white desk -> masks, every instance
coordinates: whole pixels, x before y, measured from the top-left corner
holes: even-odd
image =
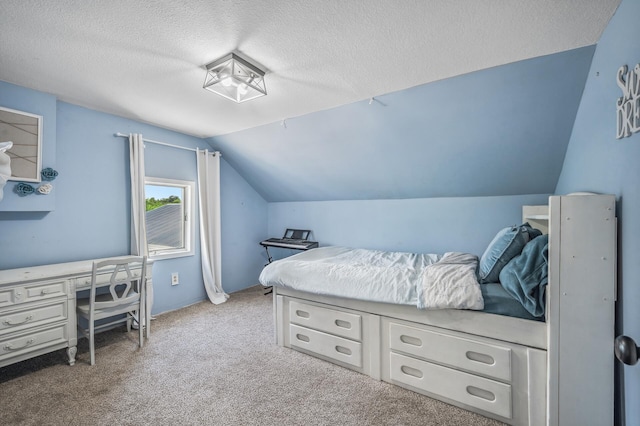
[[[0,271],[0,367],[60,349],[66,348],[70,366],[74,364],[77,351],[76,293],[90,288],[93,261],[102,259],[80,261]],[[144,324],[146,337],[150,337],[151,297],[147,297]],[[152,295],[152,261],[148,261],[146,275],[146,294]],[[111,271],[106,271],[98,276],[98,282],[107,285]],[[140,271],[133,270],[134,275]],[[101,281],[100,276],[105,276]]]

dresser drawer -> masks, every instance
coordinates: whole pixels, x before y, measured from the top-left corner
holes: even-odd
[[[321,307],[313,305],[291,301],[289,305],[290,322],[296,324],[309,328],[326,332],[335,335],[358,341],[361,341],[361,325],[362,319],[360,315]]]
[[[69,292],[69,282],[66,280],[51,280],[32,283],[18,286],[14,286],[0,290],[0,307],[9,306],[49,299],[61,296],[66,296]]]
[[[318,354],[359,368],[362,367],[362,344],[357,342],[292,324],[290,324],[290,345],[294,347]]]
[[[400,385],[404,385],[462,403],[508,419],[512,417],[512,394],[510,385],[477,376],[395,353],[390,353],[390,377],[393,382]]]
[[[511,382],[511,349],[500,345],[481,342],[397,323],[389,322],[389,345],[392,350],[398,351],[438,363],[443,364],[507,382]]]
[[[13,289],[11,288],[0,288],[0,308],[7,306],[9,306],[13,304]]]
[[[30,329],[23,333],[6,335],[8,336],[0,339],[0,362],[6,359],[21,355],[59,344],[66,345],[68,340],[67,333],[67,324],[63,323],[53,327],[43,327],[35,329]]]
[[[29,328],[67,319],[67,306],[68,302],[67,298],[58,298],[58,299],[39,304],[17,305],[18,309],[6,309],[0,315],[0,336]]]
[[[64,296],[68,295],[69,289],[69,282],[66,280],[55,280],[57,281],[41,282],[35,284],[29,285],[25,287],[26,293],[26,297],[25,301],[29,302],[52,298],[60,296]]]

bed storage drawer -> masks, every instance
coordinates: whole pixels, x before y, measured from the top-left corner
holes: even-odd
[[[325,332],[352,340],[361,341],[362,339],[361,325],[362,319],[360,315],[332,309],[328,309],[313,305],[297,302],[292,300],[289,305],[290,322],[305,327]]]
[[[291,323],[289,327],[290,335],[290,346],[309,351],[358,368],[362,367],[362,344],[358,342],[299,326]]]
[[[404,353],[437,363],[507,382],[511,381],[511,352],[510,348],[463,338],[420,328],[389,322],[389,345],[392,350]]]
[[[390,356],[390,378],[394,382],[447,398],[497,415],[508,419],[512,418],[512,398],[510,385],[488,379],[392,352]]]

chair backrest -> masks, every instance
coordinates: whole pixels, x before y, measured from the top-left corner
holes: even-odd
[[[146,270],[146,266],[147,260],[146,256],[129,256],[125,257],[112,258],[93,262],[91,285],[91,293],[90,298],[92,302],[92,309],[104,309],[126,304],[130,304],[138,301],[145,288]],[[102,277],[105,272],[110,274],[108,287],[111,300],[106,300],[96,301],[96,289],[98,286],[98,276]]]

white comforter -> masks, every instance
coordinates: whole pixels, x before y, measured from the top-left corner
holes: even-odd
[[[280,286],[311,293],[372,301],[416,306],[423,309],[441,309],[448,308],[481,310],[484,306],[480,288],[475,276],[477,256],[460,253],[446,253],[445,255],[390,252],[329,246],[306,251],[274,262],[264,268],[259,278],[260,283],[265,286]]]

